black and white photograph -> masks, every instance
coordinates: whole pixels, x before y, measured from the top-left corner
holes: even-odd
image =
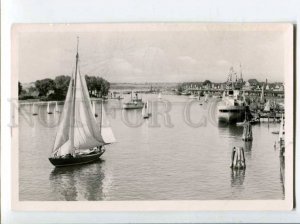
[[[196,23],[110,23],[104,24],[43,25],[31,24],[26,25],[16,24],[12,29],[12,89],[15,97],[12,101],[13,131],[12,163],[13,167],[13,195],[15,208],[19,210],[33,208],[68,209],[62,202],[82,201],[96,206],[92,208],[77,204],[70,204],[78,210],[97,210],[114,208],[127,210],[133,202],[135,208],[154,210],[161,207],[165,209],[224,210],[228,209],[247,210],[263,209],[272,210],[290,210],[293,206],[293,35],[293,25],[285,23],[212,24]]]

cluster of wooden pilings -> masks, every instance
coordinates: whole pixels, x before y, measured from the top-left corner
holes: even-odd
[[[231,163],[230,167],[234,169],[246,169],[246,163],[245,159],[244,148],[242,147],[233,147],[232,152],[231,159]]]
[[[231,157],[231,163],[230,167],[234,169],[245,169],[246,167],[245,155],[243,147],[233,147]],[[245,120],[242,138],[243,141],[247,142],[251,142],[253,139],[252,130],[252,126],[250,122]]]

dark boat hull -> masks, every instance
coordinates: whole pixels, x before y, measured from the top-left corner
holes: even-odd
[[[69,158],[58,158],[50,157],[49,160],[54,166],[59,167],[77,165],[84,164],[93,162],[99,159],[100,157],[104,152],[98,152],[96,153],[84,155],[79,155],[75,157]]]

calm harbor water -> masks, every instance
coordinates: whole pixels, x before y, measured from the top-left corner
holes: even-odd
[[[199,105],[199,101],[192,101],[186,96],[163,96],[162,102],[157,102],[157,95],[142,95],[144,100],[149,99],[154,110],[153,115],[149,120],[142,120],[141,115],[141,110],[134,110],[126,111],[122,110],[122,102],[127,101],[110,100],[105,103],[105,109],[116,138],[117,142],[109,146],[99,161],[91,164],[62,168],[55,168],[48,161],[54,142],[59,113],[48,115],[46,111],[46,106],[39,106],[39,116],[25,115],[26,111],[30,111],[32,105],[22,105],[21,109],[25,112],[19,119],[19,156],[20,200],[46,201],[65,200],[191,200],[284,199],[283,179],[280,170],[281,164],[278,150],[274,149],[274,143],[278,137],[270,132],[280,129],[278,123],[262,123],[253,126],[253,142],[245,144],[241,139],[243,128],[235,126],[221,126],[216,122],[214,112],[216,100],[211,98],[208,104]],[[244,146],[247,168],[243,171],[233,171],[229,168],[232,146]],[[164,101],[170,102],[168,116],[163,116],[163,112],[166,108]],[[162,113],[155,116],[155,110]],[[96,109],[100,109],[101,105],[97,104]]]

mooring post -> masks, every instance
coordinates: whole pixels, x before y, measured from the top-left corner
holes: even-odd
[[[230,167],[234,169],[245,169],[246,167],[246,163],[245,159],[244,148],[242,147],[233,147],[232,152],[231,159],[231,163]]]

